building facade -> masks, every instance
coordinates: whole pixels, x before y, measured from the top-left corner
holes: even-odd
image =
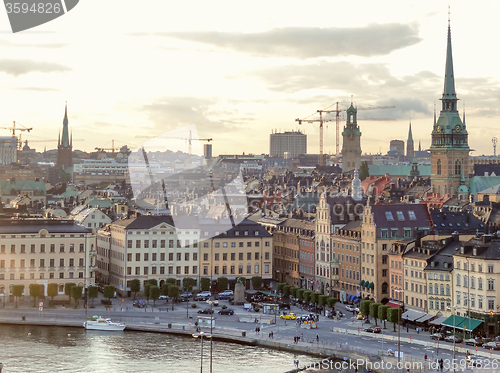
[[[360,141],[361,133],[357,121],[357,111],[352,104],[347,110],[347,120],[342,133],[343,140],[342,153],[342,172],[348,172],[360,168],[361,158],[361,150]]]
[[[302,154],[307,154],[307,135],[300,132],[285,132],[283,133],[272,133],[270,136],[270,157],[284,158],[286,152],[289,158],[295,158]]]

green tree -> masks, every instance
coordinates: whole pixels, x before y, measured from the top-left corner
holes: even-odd
[[[158,286],[152,285],[149,290],[151,298],[154,302],[154,306],[156,306],[156,300],[159,298],[160,294],[160,289]]]
[[[312,294],[315,292],[311,291],[305,291],[303,295],[304,300],[306,303],[310,303],[308,302],[310,301]]]
[[[219,277],[217,280],[217,290],[220,292],[227,290],[228,286],[228,279],[225,277]]]
[[[319,297],[318,301],[319,305],[323,306],[324,308],[327,304],[327,300],[328,296],[323,294],[320,294]]]
[[[94,307],[93,303],[94,299],[98,297],[98,287],[96,286],[89,286],[88,289],[88,297],[93,300],[92,301],[91,308],[95,308]]]
[[[29,287],[29,292],[31,297],[33,297],[33,307],[36,307],[36,301],[37,299],[40,295],[40,289],[41,291],[39,284],[30,284]]]
[[[379,307],[383,305],[380,303],[371,303],[369,307],[369,313],[371,317],[375,319],[375,324],[377,327],[378,309]]]
[[[368,161],[362,161],[360,167],[359,175],[359,179],[362,181],[366,179],[366,178],[370,176],[369,171]]]
[[[387,320],[393,323],[394,331],[395,333],[396,331],[396,324],[400,322],[401,320],[402,311],[401,308],[392,308],[392,307],[387,310]]]
[[[168,287],[169,293],[169,297],[172,299],[173,303],[179,299],[180,295],[179,287],[176,285],[172,285]]]
[[[64,287],[65,295],[69,296],[68,297],[68,302],[71,303],[71,288],[77,284],[73,283],[66,283]]]
[[[290,293],[290,290],[291,286],[289,285],[285,285],[283,288],[283,296],[285,297],[289,297]]]
[[[210,278],[206,277],[202,277],[200,280],[200,286],[202,291],[208,291],[210,290],[211,282]]]
[[[360,313],[366,316],[369,316],[370,312],[370,304],[373,303],[372,301],[368,300],[362,300],[360,304]]]
[[[298,287],[292,286],[290,289],[290,295],[294,298],[296,298],[296,293],[298,289]]]
[[[283,289],[286,284],[287,283],[278,283],[276,287],[277,294],[278,293],[283,293]]]
[[[164,282],[161,287],[161,295],[168,296],[169,294],[169,287],[173,285],[172,284],[165,282]]]
[[[108,285],[104,286],[104,298],[106,298],[109,300],[109,304],[111,304],[111,298],[114,298],[115,294],[115,287],[112,285]]]
[[[136,298],[136,294],[139,292],[140,292],[141,287],[141,283],[139,279],[132,279],[130,282],[130,289],[133,295],[133,300],[137,299]]]
[[[156,279],[149,279],[148,281],[148,285],[149,284],[153,286],[158,286],[158,283]]]
[[[184,278],[182,282],[184,291],[191,292],[196,283],[196,280],[193,278],[188,277]]]
[[[378,318],[382,321],[384,321],[384,330],[385,328],[385,322],[387,319],[387,310],[392,307],[386,305],[382,305],[378,307]]]
[[[83,287],[81,286],[73,286],[71,289],[71,296],[74,300],[75,302],[75,304],[74,308],[76,309],[78,306],[78,300],[82,298]]]
[[[260,276],[253,276],[251,279],[252,285],[254,290],[255,289],[260,289],[262,286],[262,277]]]
[[[47,287],[47,295],[51,297],[51,304],[52,306],[53,302],[54,297],[58,295],[58,284],[56,283],[49,283]]]
[[[297,290],[296,295],[296,296],[298,300],[303,300],[303,295],[306,290],[302,288],[301,288]]]
[[[335,305],[338,301],[338,299],[333,297],[328,297],[327,300],[327,304],[329,308],[333,309]]]
[[[169,278],[165,281],[168,283],[174,285],[176,285],[176,280],[173,278]]]
[[[144,284],[144,295],[147,301],[149,302],[150,296],[150,289],[152,285],[151,286],[148,282],[145,286]]]
[[[16,301],[15,308],[18,308],[18,298],[22,296],[24,291],[24,285],[13,285],[12,288],[12,295],[15,297]]]
[[[310,302],[314,304],[316,306],[318,304],[319,298],[319,293],[313,292],[311,295]]]

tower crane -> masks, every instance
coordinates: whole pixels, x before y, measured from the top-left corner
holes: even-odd
[[[172,136],[168,136],[164,137],[160,135],[160,136],[139,135],[136,135],[135,138],[153,138],[160,137],[162,138],[171,139],[188,140],[188,151],[189,155],[191,155],[192,141],[205,141],[209,142],[214,140],[211,138],[192,138],[192,133],[193,132],[189,131],[189,138]]]
[[[319,129],[320,127],[320,148],[319,161],[319,165],[320,167],[324,166],[323,149],[323,125],[324,124],[322,123],[332,121],[328,119],[324,120],[322,116],[322,111],[317,110],[320,114],[320,118],[318,119],[301,119],[297,118],[296,121],[299,122],[299,126],[302,122],[309,123],[319,122],[320,124]]]
[[[22,128],[16,127],[16,123],[17,122],[13,121],[13,126],[11,127],[0,127],[0,129],[7,129],[12,131],[12,136],[15,137],[15,131],[25,131],[29,132],[34,128],[27,128],[23,126]]]
[[[117,147],[116,149],[114,146],[114,140],[112,140],[112,144],[111,148],[104,148],[96,147],[95,150],[100,151],[111,150],[113,155],[115,152],[115,150],[119,150],[121,149]]]

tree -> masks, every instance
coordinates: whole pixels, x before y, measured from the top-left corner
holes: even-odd
[[[311,295],[310,302],[314,304],[315,305],[317,305],[319,300],[319,294],[315,292],[314,291]]]
[[[289,285],[285,285],[283,288],[283,296],[285,297],[289,297],[290,293],[290,290],[291,286]]]
[[[296,298],[296,293],[298,289],[298,287],[292,286],[290,289],[290,293],[293,298]]]
[[[228,279],[225,277],[219,277],[217,280],[217,290],[220,292],[227,290],[228,286]]]
[[[338,301],[338,299],[333,297],[328,297],[327,300],[327,304],[329,308],[333,309],[335,305]]]
[[[36,301],[37,299],[40,295],[40,286],[37,284],[30,284],[29,287],[29,292],[31,297],[33,297],[33,307],[36,307]]]
[[[78,305],[78,300],[81,299],[83,290],[83,287],[81,286],[73,286],[71,289],[71,297],[74,299],[75,303],[75,304],[74,308],[76,309]]]
[[[111,298],[114,298],[115,294],[115,287],[112,285],[108,285],[104,286],[104,298],[106,298],[109,300],[109,304],[111,304]]]
[[[387,310],[387,320],[393,323],[394,331],[395,333],[396,331],[396,324],[400,322],[401,320],[402,311],[401,308],[392,308],[392,307]]]
[[[200,286],[202,291],[208,291],[210,290],[211,282],[210,278],[206,277],[202,277],[200,280]]]
[[[278,283],[276,287],[277,294],[278,293],[282,293],[283,291],[283,289],[286,284],[287,283]]]
[[[68,297],[68,301],[70,304],[71,300],[71,288],[77,285],[74,283],[66,283],[64,287],[65,295],[69,296]]]
[[[375,324],[377,327],[378,309],[379,307],[383,305],[380,303],[371,303],[369,307],[369,315],[375,319]]]
[[[387,312],[391,307],[386,305],[382,305],[378,307],[378,318],[382,321],[384,321],[384,329],[385,327],[385,322],[387,319]]]
[[[91,308],[94,308],[93,304],[93,300],[96,298],[98,297],[98,287],[96,286],[89,286],[88,289],[88,296],[92,301]]]
[[[311,295],[315,292],[311,291],[305,291],[303,295],[304,300],[307,304],[310,301],[311,297]]]
[[[158,283],[156,279],[149,279],[148,281],[148,285],[149,284],[153,286],[158,286]]]
[[[144,287],[144,295],[147,301],[149,302],[150,296],[150,289],[152,285],[151,286],[148,282]]]
[[[176,280],[173,278],[169,278],[165,281],[168,283],[174,285],[176,285]]]
[[[160,294],[160,289],[158,286],[152,285],[149,290],[151,298],[154,302],[154,307],[156,304],[156,300],[159,298]]]
[[[47,287],[47,295],[51,297],[51,306],[53,302],[53,298],[58,295],[58,284],[56,283],[49,283]]]
[[[303,300],[303,295],[306,290],[302,288],[301,288],[297,290],[296,294],[296,298],[299,300]]]
[[[372,301],[368,300],[362,300],[360,304],[360,310],[361,314],[366,315],[364,316],[369,316],[370,312],[370,304],[373,303]]]
[[[318,302],[322,307],[323,305],[323,307],[327,305],[327,298],[329,297],[323,294],[320,294],[319,297]]]
[[[24,285],[13,285],[12,288],[12,294],[16,299],[16,303],[15,308],[17,308],[18,307],[17,302],[18,302],[18,298],[22,296],[24,291]]]
[[[130,289],[133,294],[133,300],[137,299],[136,298],[136,294],[139,292],[140,292],[141,287],[141,283],[139,279],[132,279],[130,282]]]
[[[169,292],[169,296],[173,301],[173,303],[179,299],[180,295],[179,287],[176,285],[172,285],[168,287]]]
[[[253,276],[251,279],[252,285],[254,290],[255,289],[260,289],[262,286],[262,277],[260,276]]]
[[[368,162],[366,161],[362,161],[360,167],[359,175],[359,179],[362,181],[369,177],[369,169]]]
[[[192,278],[188,277],[185,277],[182,282],[184,290],[184,291],[191,292],[196,283],[196,280]]]
[[[166,282],[162,284],[161,289],[161,295],[168,296],[169,294],[169,287],[173,285],[171,284]]]

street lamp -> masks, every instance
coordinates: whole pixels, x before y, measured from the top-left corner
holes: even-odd
[[[461,309],[463,307],[456,306],[452,307],[453,308],[447,307],[447,310],[453,311],[453,338],[454,336],[453,345],[453,372],[456,372],[455,357],[456,359],[456,346],[455,348],[456,342],[456,327],[455,323],[456,311],[457,309]]]
[[[400,332],[401,326],[402,314],[399,318],[398,329],[398,368],[400,365],[400,358],[401,354],[400,345]],[[399,290],[395,290],[395,293],[405,293],[403,289]],[[402,295],[403,303],[404,301],[404,294]],[[398,315],[399,317],[399,313],[398,311]]]
[[[210,336],[214,335],[213,334],[213,307],[213,301],[209,300],[205,301],[209,304],[210,304]],[[212,342],[212,338],[210,338],[210,373],[212,373],[212,353],[213,349]]]
[[[207,334],[203,332],[198,333],[200,334],[192,334],[193,337],[196,338],[200,337],[201,343],[201,358],[200,373],[204,372],[203,371],[203,337],[209,338],[212,339],[212,335],[211,334]]]

